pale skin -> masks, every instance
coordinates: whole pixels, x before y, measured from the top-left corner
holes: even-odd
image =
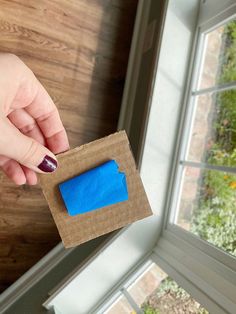
[[[65,151],[69,149],[68,139],[57,109],[51,98],[45,89],[37,79],[31,70],[17,57],[11,54],[0,53],[0,152],[0,166],[2,170],[15,184],[19,185],[26,184],[33,185],[37,183],[37,177],[36,172],[43,173],[38,166],[44,161],[45,156],[49,156],[50,159],[56,160],[55,154]]]

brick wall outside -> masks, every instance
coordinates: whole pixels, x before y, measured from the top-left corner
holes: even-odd
[[[215,94],[209,93],[196,97],[194,124],[192,128],[190,146],[187,158],[187,160],[199,162],[205,162],[204,158],[206,150],[211,144],[213,136],[212,120],[215,112]],[[211,87],[217,84],[219,67],[219,62],[223,47],[222,37],[223,27],[220,27],[208,35],[205,56],[203,66],[202,74],[200,78],[199,87],[202,89]],[[200,176],[201,172],[200,169],[194,168],[187,168],[185,172],[184,181],[181,198],[179,211],[178,224],[185,229],[189,231],[191,217],[194,206],[194,202],[197,198],[200,181]]]

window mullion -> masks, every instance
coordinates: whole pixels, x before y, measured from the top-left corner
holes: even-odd
[[[219,85],[218,85],[203,89],[192,91],[191,94],[193,96],[197,96],[209,93],[221,92],[226,91],[233,89],[236,89],[236,81],[228,83],[225,84]]]
[[[180,160],[180,165],[185,166],[191,167],[204,169],[213,170],[230,173],[236,174],[236,167],[231,167],[222,165],[212,165],[205,163],[182,160],[181,162]]]
[[[121,288],[121,291],[126,298],[128,302],[135,311],[135,313],[139,314],[143,314],[143,312],[139,307],[138,305],[129,293],[124,287],[122,290]]]
[[[189,284],[187,287],[181,280],[179,283],[182,287],[191,293],[195,299],[196,299],[213,313],[234,313],[233,309],[235,309],[235,294],[234,290],[235,276],[235,272],[227,267],[219,263],[218,259],[214,260],[209,256],[208,252],[204,253],[195,246],[192,246],[189,241],[190,236],[186,235],[186,242],[168,229],[163,235],[158,242],[153,255],[153,260],[157,262],[172,278],[178,282],[177,274],[179,274],[181,279],[187,278]],[[213,310],[208,302],[213,300],[214,304],[210,304],[214,307],[218,305],[222,308],[220,311]],[[197,292],[192,290],[191,291],[191,286],[197,288],[201,294],[198,300]],[[165,266],[169,265],[173,269],[174,273],[170,273],[170,269],[166,269]],[[172,238],[171,242],[165,235],[169,233],[169,238]],[[204,297],[208,298],[207,304],[204,301]],[[164,262],[160,264],[160,258]],[[231,276],[232,280],[228,280],[229,276]]]

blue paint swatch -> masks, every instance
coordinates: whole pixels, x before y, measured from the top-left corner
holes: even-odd
[[[60,192],[68,212],[72,216],[88,212],[109,205],[128,200],[128,194],[125,173],[119,172],[118,165],[115,160],[111,160],[103,164],[79,175],[60,184],[59,185]]]

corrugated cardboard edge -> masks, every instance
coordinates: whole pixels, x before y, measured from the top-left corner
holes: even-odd
[[[117,138],[118,135],[123,142],[124,138],[125,137],[129,143],[129,140],[125,131],[123,130],[121,131],[119,131],[104,137],[93,141],[82,145],[70,150],[71,151],[64,152],[57,155],[58,160],[60,160],[61,157],[68,156],[77,152],[79,152],[85,150],[88,146],[91,150],[91,147],[98,147],[99,144],[103,144],[102,143],[107,141],[107,139],[112,139],[113,137]],[[136,164],[134,158],[131,148],[130,151],[131,151],[134,163]],[[137,170],[137,167],[136,168]]]

